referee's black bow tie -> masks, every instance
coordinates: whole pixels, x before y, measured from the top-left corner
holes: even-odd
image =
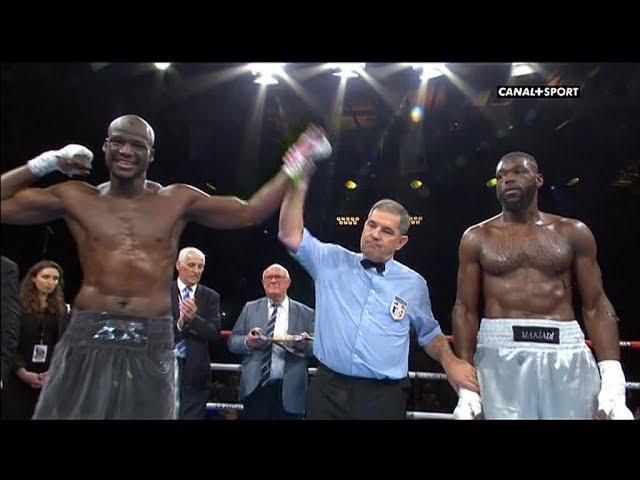
[[[383,262],[375,262],[369,259],[363,258],[360,263],[364,269],[374,268],[375,267],[378,272],[378,273],[382,273],[385,269],[385,263]]]

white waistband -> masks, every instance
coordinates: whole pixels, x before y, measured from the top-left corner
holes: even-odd
[[[585,346],[585,337],[577,321],[560,321],[544,319],[490,319],[482,318],[478,335],[478,345],[522,346],[526,345],[530,346],[538,345],[542,348],[553,348],[562,345],[574,345]]]

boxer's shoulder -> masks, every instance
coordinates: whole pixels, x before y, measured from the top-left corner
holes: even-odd
[[[477,240],[481,240],[488,235],[497,228],[500,228],[500,214],[493,217],[482,221],[467,228],[463,234],[463,238],[466,242]]]
[[[182,183],[177,183],[165,186],[159,184],[155,184],[159,186],[158,193],[164,195],[183,196],[202,195],[206,195],[203,191],[191,185]]]
[[[99,195],[104,184],[97,186],[97,187],[86,182],[78,180],[70,180],[50,186],[49,190],[59,196],[68,195],[84,195],[95,196]]]
[[[570,240],[579,239],[583,237],[591,237],[592,233],[587,225],[581,221],[577,219],[550,214],[544,214],[545,225],[546,225],[562,236]]]

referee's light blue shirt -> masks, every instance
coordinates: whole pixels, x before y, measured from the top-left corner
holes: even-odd
[[[388,261],[382,274],[378,273],[375,268],[365,270],[360,263],[363,257],[362,253],[354,253],[338,245],[322,243],[305,228],[301,245],[296,253],[290,254],[303,265],[315,281],[316,306],[315,311],[315,338],[313,350],[318,360],[334,371],[351,376],[381,379],[400,379],[407,376],[411,324],[417,332],[419,345],[423,347],[443,333],[432,312],[427,282],[421,275],[393,259]]]

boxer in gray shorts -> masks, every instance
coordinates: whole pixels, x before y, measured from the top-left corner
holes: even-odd
[[[331,152],[330,144],[319,127],[309,127],[291,148],[297,155],[285,161],[280,171],[247,201],[229,196],[210,196],[190,185],[176,184],[166,186],[147,180],[147,169],[155,157],[153,128],[137,115],[125,115],[111,121],[102,148],[110,180],[97,186],[77,180],[64,181],[45,188],[31,187],[39,178],[56,170],[69,175],[88,175],[92,166],[93,154],[85,147],[73,144],[41,154],[24,165],[2,174],[0,183],[2,224],[36,225],[64,219],[77,245],[84,278],[73,306],[78,310],[54,355],[51,368],[36,411],[36,418],[174,418],[173,393],[175,389],[170,289],[181,233],[190,221],[215,229],[243,228],[262,223],[280,206],[284,193],[291,181],[297,182],[316,160],[328,157]],[[197,310],[195,301],[190,299],[180,303],[180,312],[191,319]]]
[[[454,417],[460,419],[480,418],[484,409],[484,418],[534,419],[589,418],[634,419],[625,402],[625,379],[620,362],[618,320],[614,310],[603,289],[601,273],[596,256],[596,242],[589,228],[580,221],[538,211],[538,190],[543,184],[543,177],[533,156],[522,152],[512,152],[502,158],[496,167],[497,197],[502,206],[502,213],[467,229],[460,240],[457,299],[452,313],[456,353],[462,359],[476,364],[480,386],[480,396],[461,387]],[[584,326],[594,346],[598,364],[586,346],[573,307],[572,286],[575,282],[580,293]],[[484,304],[484,317],[480,325],[480,294]]]

